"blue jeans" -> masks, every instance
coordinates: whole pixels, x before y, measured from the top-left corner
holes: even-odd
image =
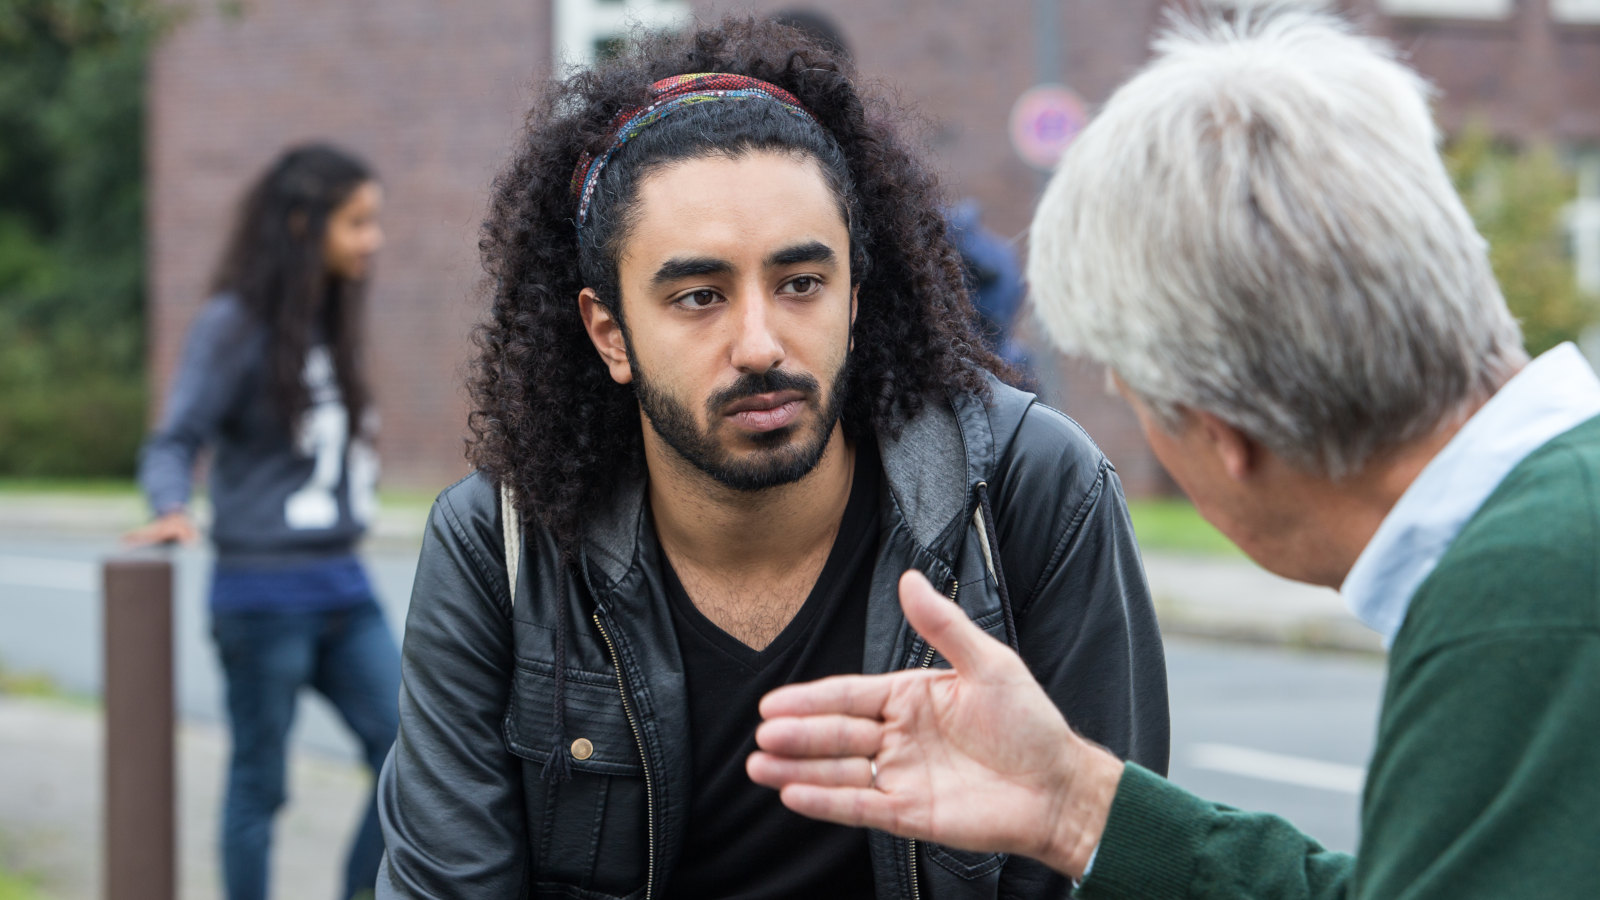
[[[213,630],[226,679],[232,747],[222,825],[222,864],[228,900],[266,900],[273,818],[286,800],[286,741],[294,717],[297,693],[305,685],[315,689],[330,701],[360,742],[363,756],[376,776],[396,736],[400,662],[396,644],[375,601],[353,607],[322,611],[213,611]],[[347,858],[343,898],[373,889],[383,849],[374,791]]]

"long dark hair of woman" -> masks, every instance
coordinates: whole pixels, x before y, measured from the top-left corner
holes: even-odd
[[[480,351],[470,383],[473,406],[468,458],[496,482],[510,485],[525,516],[545,526],[565,553],[575,552],[587,511],[605,502],[612,485],[643,472],[641,425],[633,388],[613,382],[584,330],[577,297],[586,285],[621,319],[616,268],[638,182],[657,166],[674,160],[771,149],[814,158],[840,201],[850,230],[852,280],[861,290],[842,421],[849,435],[895,430],[928,400],[959,392],[988,396],[984,372],[1009,373],[975,333],[958,255],[948,240],[935,178],[900,145],[885,105],[859,94],[848,73],[849,63],[793,28],[737,18],[688,34],[647,37],[622,56],[545,87],[513,160],[497,179],[480,244],[493,306],[476,336]],[[622,147],[604,170],[579,239],[572,177],[581,153],[604,151],[618,111],[645,104],[651,83],[668,76],[702,72],[738,73],[770,82],[794,94],[827,134],[766,103],[704,102],[649,127]]]
[[[370,395],[360,367],[362,319],[366,285],[328,272],[324,255],[324,241],[330,217],[361,185],[376,179],[370,167],[356,156],[326,143],[292,147],[250,188],[243,200],[213,284],[214,294],[233,294],[269,331],[269,394],[277,413],[292,435],[310,401],[304,379],[305,358],[317,332],[329,346],[352,434],[361,430]]]

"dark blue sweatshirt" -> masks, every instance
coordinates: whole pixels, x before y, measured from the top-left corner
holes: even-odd
[[[223,295],[207,302],[191,328],[162,420],[141,451],[139,481],[157,515],[184,507],[189,500],[195,459],[202,446],[211,446],[210,489],[213,511],[212,538],[218,553],[218,569],[297,567],[350,557],[372,511],[377,464],[369,443],[352,437],[327,346],[314,345],[307,357],[306,380],[312,404],[300,421],[296,439],[269,399],[268,330],[232,296]]]

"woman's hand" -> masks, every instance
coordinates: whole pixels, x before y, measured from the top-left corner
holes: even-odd
[[[124,545],[132,547],[174,543],[192,543],[199,539],[199,533],[185,509],[177,509],[162,515],[150,522],[123,535],[122,540]]]

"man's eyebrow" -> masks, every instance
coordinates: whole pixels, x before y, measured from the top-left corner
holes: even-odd
[[[658,288],[682,279],[707,275],[725,274],[731,271],[732,267],[728,261],[709,257],[669,259],[658,268],[651,279],[652,286]]]
[[[803,263],[833,263],[836,258],[835,252],[827,245],[819,241],[810,241],[778,250],[767,259],[767,267],[787,266]]]

